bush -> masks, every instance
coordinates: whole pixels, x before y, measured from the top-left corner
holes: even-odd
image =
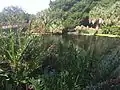
[[[103,34],[111,34],[116,35],[120,35],[120,27],[114,26],[109,27],[111,26],[109,26],[104,27],[102,28],[103,32]]]

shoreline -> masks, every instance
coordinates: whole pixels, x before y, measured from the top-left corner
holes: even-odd
[[[36,36],[43,35],[78,35],[91,36],[95,36],[108,37],[113,37],[120,38],[120,35],[116,35],[108,34],[65,34],[59,33],[61,34],[49,33],[40,34],[38,33],[33,33],[31,34]]]

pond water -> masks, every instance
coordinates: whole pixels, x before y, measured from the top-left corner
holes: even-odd
[[[102,48],[105,48],[111,50],[112,48],[112,50],[118,47],[119,47],[120,43],[120,38],[116,38],[106,37],[95,36],[91,36],[77,35],[67,35],[61,36],[53,35],[55,36],[51,35],[52,36],[48,35],[44,35],[43,37],[45,41],[49,40],[48,41],[52,40],[56,42],[59,41],[63,42],[64,44],[70,42],[71,42],[80,47],[86,50],[90,47],[92,47],[96,49],[97,50],[101,50],[99,52],[105,51],[106,50]]]
[[[109,73],[113,71],[118,65],[119,67],[120,61],[120,38],[116,38],[104,37],[94,36],[90,36],[74,35],[58,36],[51,36],[47,35],[49,36],[44,36],[44,40],[47,42],[48,41],[54,40],[53,41],[57,42],[59,41],[63,43],[63,45],[68,44],[70,43],[68,42],[72,42],[73,43],[75,47],[80,48],[86,51],[87,53],[88,51],[91,56],[92,54],[92,57],[97,58],[101,60],[101,64],[100,67],[102,71],[103,69],[104,73],[100,73],[102,74]]]

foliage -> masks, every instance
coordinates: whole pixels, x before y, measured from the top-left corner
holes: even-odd
[[[99,18],[100,17],[104,19],[105,26],[106,25],[110,26],[119,25],[119,18],[120,6],[119,8],[120,4],[119,6],[120,2],[119,0],[103,0],[100,2],[99,0],[99,2],[90,12],[90,17],[93,18]]]
[[[89,12],[95,4],[95,0],[83,0],[85,1],[81,0],[82,1],[78,0],[74,0],[70,1],[72,0],[66,0],[68,1],[64,0],[60,1],[62,0],[55,0],[57,1],[53,1],[50,3],[50,7],[52,11],[53,12],[58,13],[53,17],[57,17],[55,18],[57,19],[61,18],[62,23],[63,21],[63,26],[66,28],[72,28],[76,26],[76,25],[80,25],[80,20],[89,15]],[[61,13],[55,11],[62,11],[60,12]],[[59,13],[59,15],[57,14]]]
[[[105,26],[107,27],[103,27],[103,32],[101,33],[106,34],[111,34],[116,35],[120,35],[120,27],[116,26],[110,26],[112,27],[108,26]]]
[[[26,20],[30,19],[29,18],[29,14],[28,14],[23,10],[20,8],[16,6],[12,6],[4,8],[2,12],[0,14],[0,23],[3,24],[20,24],[26,22]]]
[[[81,40],[78,39],[73,36],[63,36],[63,38],[54,36],[34,36],[30,37],[25,35],[18,37],[12,33],[6,37],[2,38],[1,36],[0,49],[0,56],[1,62],[5,61],[9,64],[2,65],[5,63],[0,63],[0,78],[2,82],[0,83],[0,87],[6,90],[7,90],[5,85],[10,88],[11,87],[15,87],[10,90],[14,90],[17,88],[24,87],[20,85],[24,84],[27,88],[27,85],[32,85],[37,90],[41,89],[46,90],[66,90],[77,89],[82,90],[88,85],[94,84],[98,82],[103,81],[109,78],[112,71],[118,66],[119,62],[118,58],[120,54],[116,49],[120,50],[118,46],[120,42],[116,39],[93,37],[95,36],[89,37],[91,36],[80,36]],[[116,60],[112,61],[113,57]],[[111,68],[111,62],[113,63]],[[18,36],[21,35],[20,32]],[[111,52],[113,50],[116,52]]]
[[[56,1],[51,1],[50,4],[50,14],[45,13],[47,14],[46,15],[50,18],[49,19],[51,22],[47,24],[51,25],[51,26],[56,24],[57,27],[62,26],[63,26],[63,30],[65,30],[73,28],[76,26],[82,25],[81,20],[87,17],[90,17],[87,19],[91,18],[89,19],[95,19],[102,18],[104,21],[104,25],[107,26],[119,26],[119,0],[71,0],[73,1],[69,0],[54,0]],[[115,32],[119,33],[119,29],[118,31],[114,31],[113,29],[113,32]],[[56,22],[62,22],[60,23],[54,23]],[[116,33],[112,33],[110,34],[114,34]]]
[[[2,35],[0,38],[1,39],[0,46],[1,44],[0,51],[0,57],[1,55],[0,61],[1,59],[0,68],[1,72],[0,73],[0,80],[1,78],[0,88],[3,90],[8,90],[8,89],[12,90],[16,90],[16,88],[20,88],[19,85],[26,83],[27,83],[27,67],[25,62],[21,60],[21,58],[23,54],[23,53],[29,44],[31,40],[31,37],[27,35],[26,35],[23,37],[21,37],[21,33],[19,31],[21,30],[18,30],[18,33],[14,33],[14,32],[10,30],[10,34],[9,34],[6,36]],[[5,85],[7,86],[4,86]]]
[[[96,5],[97,1],[95,0],[61,0],[63,1],[59,0],[55,0],[57,1],[51,1],[49,5],[50,5],[50,8],[47,9],[38,13],[36,17],[36,21],[38,21],[38,25],[41,26],[42,24],[44,28],[42,28],[46,31],[47,30],[51,32],[62,30],[66,30],[70,28],[74,28],[76,25],[80,25],[80,21],[87,16],[89,16],[89,13],[92,8]]]
[[[76,36],[61,36],[43,36],[45,35],[39,36],[29,35],[29,33],[21,33],[21,30],[18,29],[16,33],[11,30],[6,34],[1,31],[0,34],[0,81],[1,79],[0,86],[1,90],[18,90],[22,87],[25,88],[29,88],[29,86],[33,86],[37,90],[83,90],[86,86],[100,82],[114,77],[120,76],[113,73],[119,66],[120,60],[119,62],[120,54],[119,49],[120,49],[119,45],[120,43],[119,39],[115,38],[106,38],[91,36]],[[108,1],[110,0],[103,0],[97,1],[99,0],[58,0],[50,2],[50,8],[40,12],[35,16],[30,15],[24,12],[21,8],[15,7],[9,7],[4,9],[0,14],[0,22],[3,24],[9,24],[24,23],[26,19],[33,18],[31,23],[30,28],[36,30],[37,33],[42,31],[46,32],[50,31],[53,32],[61,30],[65,30],[73,28],[77,25],[80,25],[80,21],[86,17],[96,18],[101,17],[105,19],[105,23],[103,27],[103,33],[107,34],[111,34],[120,35],[119,26],[119,1],[114,0]],[[89,31],[80,31],[85,33],[89,33]],[[110,23],[106,22],[110,17]],[[113,6],[110,9],[109,6]],[[116,16],[118,16],[117,18],[116,20]]]
[[[36,15],[32,15],[27,13],[23,10],[20,8],[16,6],[12,6],[4,8],[2,12],[0,14],[0,22],[2,25],[5,24],[24,24],[24,22],[28,22],[29,20],[33,21],[31,23],[31,32],[38,33],[48,33],[46,32],[58,33],[67,32],[68,29],[72,29],[78,26],[82,25],[85,18],[88,17],[87,19],[91,19],[96,20],[94,19],[102,18],[104,21],[104,26],[110,26],[111,28],[115,26],[119,27],[120,21],[119,13],[120,11],[120,1],[118,0],[56,0],[54,1],[50,1],[49,8],[37,13]],[[119,32],[119,30],[115,30],[113,29],[111,34],[118,34]],[[83,23],[87,24],[89,23],[85,22]],[[104,34],[104,29],[103,32]]]

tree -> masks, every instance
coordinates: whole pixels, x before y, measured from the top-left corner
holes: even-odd
[[[56,19],[60,20],[60,18],[63,25],[65,28],[66,29],[70,28],[74,28],[75,26],[80,25],[80,21],[85,18],[88,17],[89,17],[89,13],[91,9],[95,6],[98,1],[99,0],[58,0],[54,1],[51,1],[50,3],[50,7],[52,12],[55,12],[56,15],[54,15],[54,19],[56,16]]]
[[[4,8],[0,15],[0,23],[5,24],[16,24],[20,23],[18,24],[22,23],[27,22],[25,21],[29,19],[29,14],[26,13],[23,9],[16,6],[10,6],[5,8]]]

